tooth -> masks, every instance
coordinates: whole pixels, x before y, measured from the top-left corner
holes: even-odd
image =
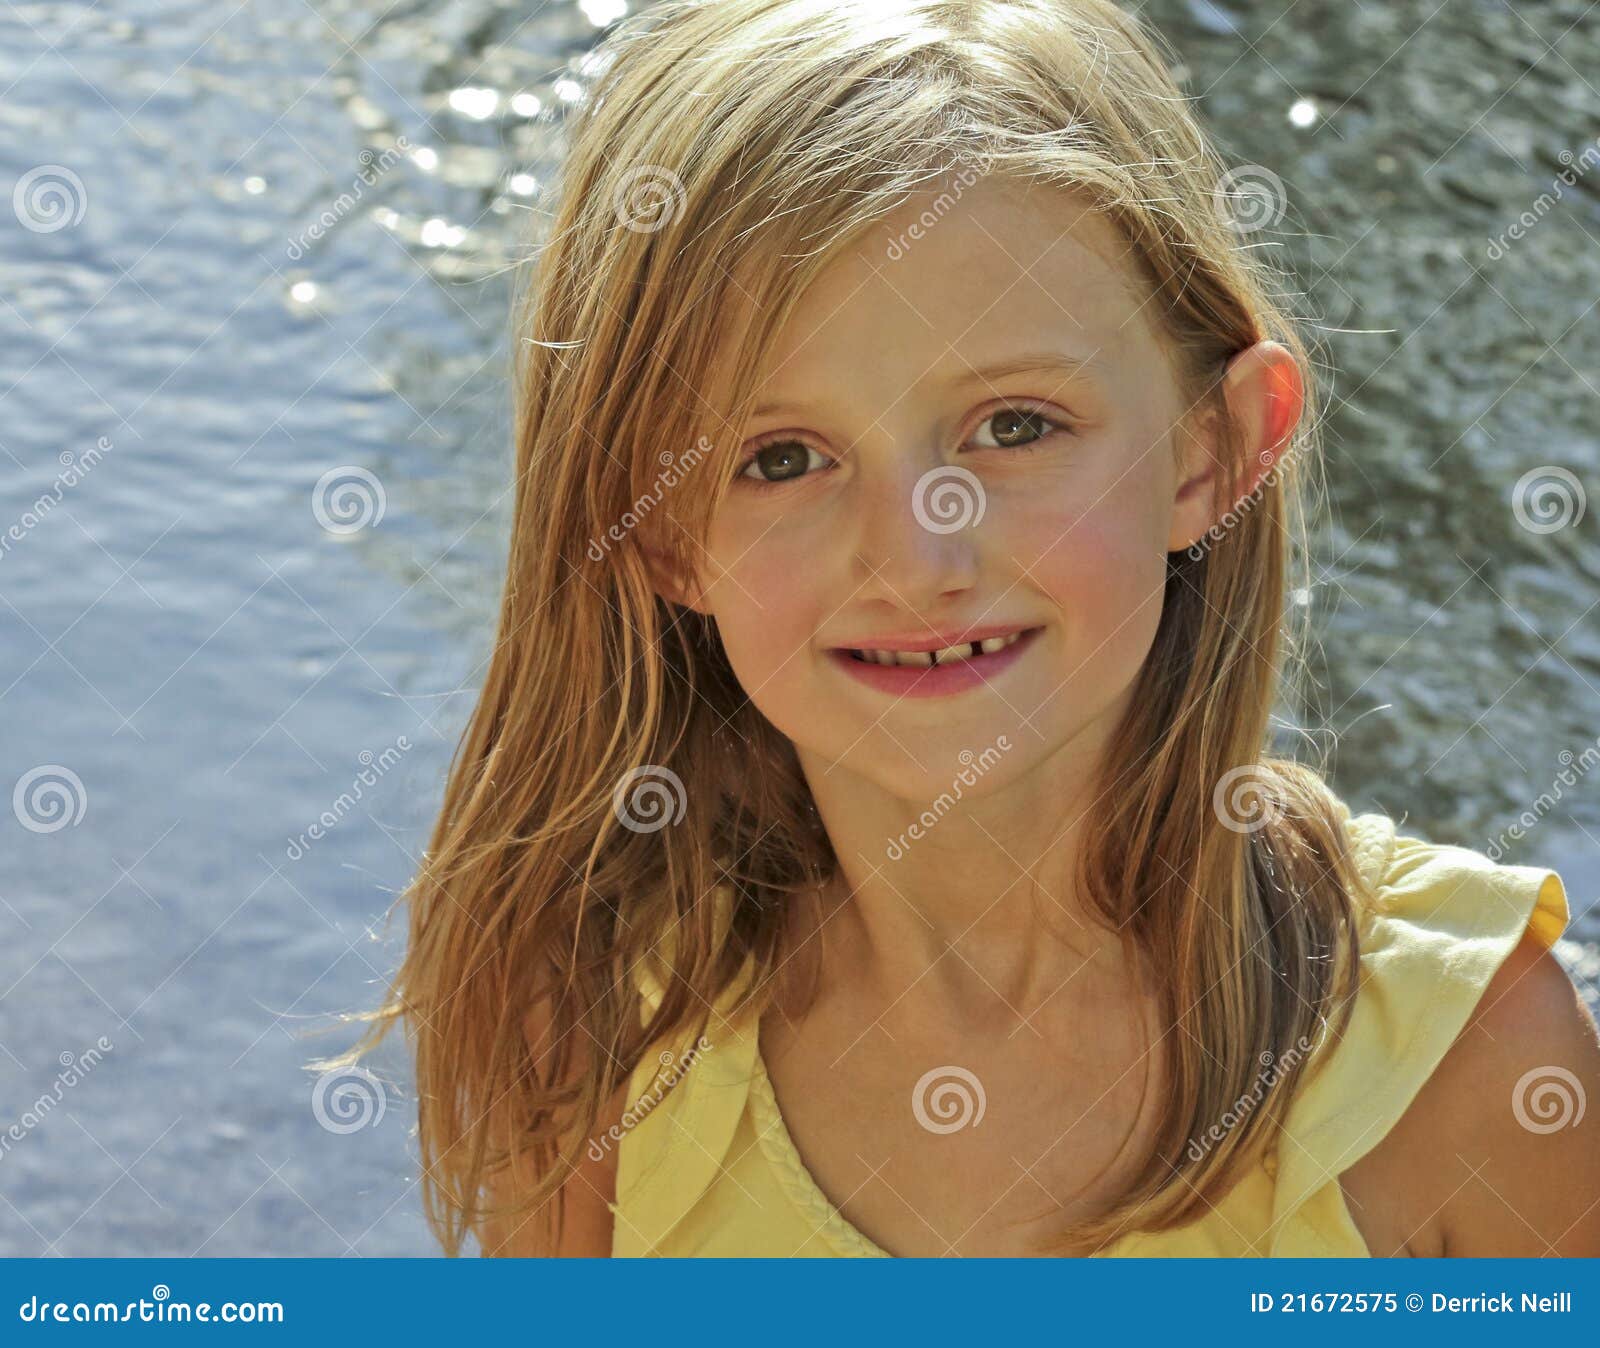
[[[992,654],[1003,648],[1008,642],[1009,638],[991,638],[983,640],[980,644],[982,651],[986,654]]]
[[[937,662],[941,664],[966,658],[970,655],[970,643],[968,644],[942,649],[936,652]]]
[[[931,667],[931,662],[927,652],[917,652],[902,651],[893,653],[894,662],[901,665],[912,666]]]

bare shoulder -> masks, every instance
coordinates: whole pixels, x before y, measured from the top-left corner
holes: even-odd
[[[558,1257],[605,1258],[611,1255],[614,1221],[610,1206],[615,1200],[617,1147],[587,1147],[554,1200],[562,1205],[563,1219],[560,1243],[550,1250],[540,1234],[541,1224],[530,1214],[518,1219],[481,1219],[476,1228],[484,1255],[503,1257]],[[497,1202],[514,1200],[518,1194],[530,1192],[535,1180],[527,1157],[518,1157],[490,1191]],[[542,1061],[552,1045],[548,1018],[531,1011],[525,1021],[525,1032],[536,1062]],[[602,1109],[594,1131],[596,1137],[605,1136],[612,1126],[619,1124],[627,1104],[629,1084],[625,1079]],[[579,1073],[591,1070],[591,1054],[580,1050],[573,1053],[573,1071]]]
[[[1444,1256],[1600,1257],[1600,1033],[1558,959],[1534,937],[1526,934],[1493,976],[1468,1023],[1420,1092],[1404,1122],[1409,1137],[1429,1143],[1413,1150],[1432,1192],[1441,1196],[1437,1219]]]

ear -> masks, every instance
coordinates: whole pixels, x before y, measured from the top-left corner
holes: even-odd
[[[679,568],[665,551],[650,543],[641,543],[641,549],[657,593],[669,602],[710,616],[711,610],[703,591],[691,579],[684,576]]]
[[[1278,342],[1260,341],[1231,358],[1223,379],[1223,397],[1239,436],[1237,451],[1241,456],[1241,473],[1235,500],[1219,501],[1216,456],[1220,449],[1213,417],[1206,420],[1202,432],[1187,432],[1182,465],[1183,479],[1175,497],[1168,551],[1179,551],[1192,545],[1233,508],[1256,491],[1265,475],[1276,465],[1304,410],[1304,387],[1298,364],[1292,354]]]

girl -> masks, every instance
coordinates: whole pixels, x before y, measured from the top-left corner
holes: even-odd
[[[446,1251],[593,1255],[1600,1255],[1600,1044],[1551,946],[1569,918],[1558,874],[1403,835],[1382,814],[1352,815],[1313,769],[1264,751],[1278,680],[1287,582],[1316,468],[1314,368],[1222,171],[1146,31],[1105,0],[679,0],[646,10],[606,40],[521,326],[517,498],[502,615],[484,691],[453,763],[443,811],[410,898],[410,943],[391,998],[353,1060],[402,1017],[416,1052],[426,1213]]]

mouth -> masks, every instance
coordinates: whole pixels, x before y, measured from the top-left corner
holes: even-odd
[[[834,648],[856,661],[889,667],[930,668],[961,662],[974,662],[998,654],[1040,629],[1031,627],[1015,629],[1011,633],[934,649]]]
[[[855,680],[898,697],[940,696],[987,684],[1019,660],[1044,630],[1036,625],[932,649],[910,649],[911,642],[893,649],[833,647],[826,653],[836,666]]]

